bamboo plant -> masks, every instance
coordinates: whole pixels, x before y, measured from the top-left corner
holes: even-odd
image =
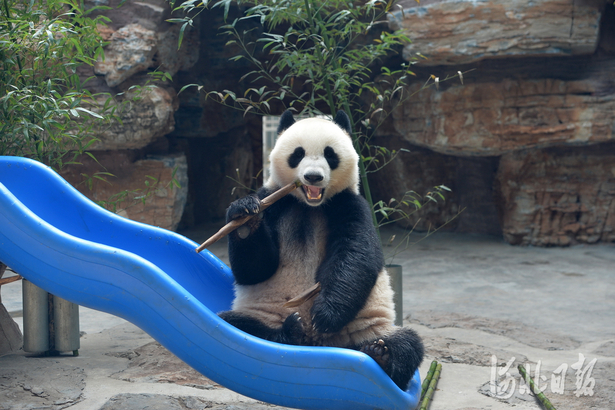
[[[388,31],[387,16],[396,9],[395,1],[373,0],[362,3],[349,0],[269,0],[257,2],[223,0],[213,1],[187,0],[178,5],[173,4],[175,12],[185,14],[168,21],[181,24],[179,46],[186,28],[193,24],[198,15],[208,9],[221,9],[225,23],[219,30],[228,38],[227,45],[238,51],[230,61],[246,60],[253,69],[241,78],[240,83],[246,84],[245,90],[203,90],[199,84],[187,84],[179,92],[191,87],[196,87],[210,98],[222,104],[242,110],[265,115],[288,108],[309,116],[331,114],[343,109],[353,121],[353,143],[362,160],[359,164],[361,183],[364,195],[373,210],[373,220],[376,227],[407,215],[402,210],[403,206],[418,209],[428,202],[444,198],[445,187],[436,187],[425,197],[411,191],[402,195],[400,201],[373,202],[367,174],[380,170],[401,152],[370,144],[370,138],[391,113],[392,109],[410,96],[405,87],[414,74],[411,69],[413,62],[400,64],[395,70],[382,64],[386,59],[398,53],[402,46],[410,40],[404,33]],[[244,9],[240,16],[231,18],[231,7],[235,4]],[[432,75],[423,86],[428,87],[434,85],[437,79]]]

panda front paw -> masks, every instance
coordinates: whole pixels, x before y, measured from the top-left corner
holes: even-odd
[[[319,295],[315,300],[311,310],[313,326],[318,333],[335,333],[340,331],[349,321],[344,319],[339,313],[336,308],[328,304],[326,300]]]
[[[260,211],[260,206],[261,202],[257,197],[250,195],[233,201],[227,210],[226,218],[228,222],[247,216],[252,215],[257,215]]]
[[[389,364],[390,354],[389,349],[383,339],[379,339],[371,343],[365,343],[359,350],[373,358],[385,371],[389,372]]]
[[[298,313],[293,313],[286,318],[283,324],[282,329],[282,340],[279,341],[282,343],[295,345],[299,345],[304,344],[305,333],[301,319]]]

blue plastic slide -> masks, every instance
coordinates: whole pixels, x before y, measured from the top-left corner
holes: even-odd
[[[135,324],[196,370],[221,385],[255,399],[283,406],[306,409],[412,409],[416,407],[420,390],[420,378],[417,371],[406,393],[400,390],[371,358],[357,351],[323,347],[299,347],[268,342],[242,332],[218,318],[216,312],[229,309],[233,297],[232,276],[230,269],[209,251],[195,252],[197,244],[176,233],[123,218],[105,210],[86,198],[48,167],[29,159],[0,156],[0,260],[44,290],[80,305],[117,315]]]

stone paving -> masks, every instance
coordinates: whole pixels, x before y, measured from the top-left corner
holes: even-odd
[[[415,243],[388,260],[403,266],[403,298],[404,324],[415,328],[424,338],[427,356],[420,370],[423,376],[434,358],[443,364],[442,374],[430,409],[473,410],[541,409],[520,379],[516,367],[520,363],[525,364],[558,410],[594,409],[611,410],[615,407],[615,245],[586,245],[563,248],[512,247],[493,237],[439,233],[425,239],[413,235],[410,241]],[[22,352],[0,357],[0,409],[142,410],[227,409],[255,409],[280,408],[236,394],[195,372],[135,326],[119,318],[81,307],[80,312],[81,347],[79,356],[33,357]],[[2,286],[2,301],[21,327],[21,283]],[[181,232],[200,243],[215,230],[208,227]],[[224,244],[216,244],[211,250],[226,262],[227,258]],[[400,238],[402,231],[386,231],[382,237],[395,233]],[[395,246],[384,248],[392,256]]]

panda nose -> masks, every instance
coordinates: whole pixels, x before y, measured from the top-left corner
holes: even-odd
[[[305,180],[309,183],[317,183],[323,180],[324,178],[322,175],[318,174],[310,173],[312,174],[304,174],[304,176]]]

